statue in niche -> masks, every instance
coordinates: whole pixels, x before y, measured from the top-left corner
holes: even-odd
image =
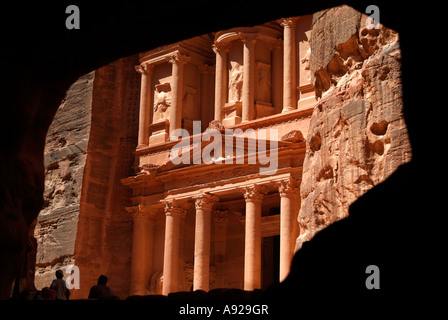
[[[231,69],[229,73],[229,102],[234,102],[241,101],[242,88],[243,82],[243,66],[238,63],[239,62],[234,61],[230,61]]]
[[[256,63],[257,70],[256,68],[256,83],[255,100],[262,102],[270,103],[271,99],[271,65],[260,61]]]
[[[163,84],[159,84],[155,86],[156,90],[154,97],[153,123],[164,120],[169,118],[168,108],[171,102],[170,96],[171,90],[169,82]]]

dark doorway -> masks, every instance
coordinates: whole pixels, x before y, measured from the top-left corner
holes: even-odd
[[[270,286],[279,282],[279,265],[280,243],[280,235],[275,235],[277,236],[264,237],[262,244],[262,289],[266,289]]]

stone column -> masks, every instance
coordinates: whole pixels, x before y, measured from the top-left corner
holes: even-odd
[[[245,237],[245,249],[244,272],[244,290],[248,290],[261,289],[261,213],[262,195],[256,187],[255,185],[250,187],[247,187],[244,196],[246,203]]]
[[[284,28],[284,54],[283,63],[284,67],[283,76],[283,108],[282,112],[286,112],[290,111],[295,110],[297,106],[296,91],[296,74],[295,51],[296,44],[295,43],[295,34],[296,18],[286,18],[281,20],[281,24]]]
[[[225,103],[227,98],[227,91],[228,73],[227,69],[228,55],[228,45],[224,45],[216,43],[213,46],[213,50],[216,55],[216,61],[215,84],[215,103],[214,120],[222,121],[222,112],[221,110]]]
[[[154,212],[149,212],[145,206],[139,205],[137,209],[133,213],[133,240],[132,253],[131,272],[130,295],[145,295],[145,288],[148,281],[149,272],[152,270],[151,262],[152,262],[153,230],[154,224]]]
[[[179,268],[179,248],[180,230],[181,218],[185,216],[186,212],[186,208],[173,200],[165,202],[165,213],[166,217],[165,234],[164,260],[163,267],[163,283],[162,294],[165,295],[179,290],[178,286],[179,276],[178,272]]]
[[[272,54],[272,77],[271,81],[272,85],[272,104],[276,113],[281,113],[282,109],[283,100],[282,102],[283,93],[282,95],[283,85],[283,68],[282,63],[283,65],[282,57],[283,59],[282,44],[282,40],[278,39],[271,44]]]
[[[151,74],[153,67],[146,64],[142,65],[135,66],[135,70],[141,74],[141,84],[140,101],[139,120],[138,143],[137,148],[146,147],[149,143],[149,132],[148,128],[151,122],[152,112],[150,104],[151,104],[152,89],[151,88]]]
[[[210,256],[211,234],[211,218],[213,203],[217,201],[217,197],[209,195],[203,195],[195,199],[196,216],[195,229],[195,239],[194,262],[194,269],[193,286],[194,290],[202,290],[207,291],[209,290],[210,270]]]
[[[280,182],[279,188],[280,202],[280,281],[283,281],[289,273],[294,253],[295,238],[296,212],[296,197],[299,192],[296,182],[291,179]]]
[[[172,75],[170,84],[171,86],[171,102],[169,118],[169,133],[170,137],[174,130],[182,127],[182,113],[183,91],[183,65],[190,60],[190,57],[184,55],[179,52],[174,52],[171,56],[167,58],[167,61],[172,64]]]
[[[256,34],[239,34],[244,44],[243,51],[243,74],[242,97],[242,122],[246,122],[255,119],[254,91],[255,71],[255,48]]]
[[[212,91],[211,84],[213,84],[213,80],[212,78],[214,71],[214,66],[209,65],[205,64],[199,67],[201,77],[201,104],[200,102],[201,108],[201,130],[203,131],[207,128],[209,123],[214,119],[214,109],[211,108],[212,99],[211,95]]]
[[[226,270],[225,261],[226,255],[227,227],[229,219],[228,216],[230,211],[226,210],[215,210],[214,221],[214,227],[215,225],[214,234],[214,264],[216,267],[217,282],[216,283],[217,287],[222,288],[226,287]]]

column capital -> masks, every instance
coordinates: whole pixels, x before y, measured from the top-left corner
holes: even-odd
[[[251,185],[242,188],[243,194],[246,202],[251,202],[260,201],[262,200],[264,195],[263,188],[257,185]]]
[[[257,39],[258,35],[257,33],[245,33],[241,32],[238,34],[240,38],[243,43],[255,43]]]
[[[281,49],[283,45],[283,40],[280,38],[276,38],[278,39],[273,40],[268,43],[268,46],[270,50]]]
[[[172,64],[184,64],[191,60],[191,57],[188,56],[183,54],[178,51],[175,51],[175,52],[166,57],[166,61]]]
[[[146,221],[155,219],[159,209],[159,206],[155,205],[147,205],[139,204],[139,205],[131,207],[127,207],[126,210],[133,215],[132,216],[132,217],[134,221],[137,220],[146,220]]]
[[[228,52],[230,49],[230,43],[223,43],[219,42],[219,43],[215,41],[213,45],[212,44],[212,49],[215,53],[216,54],[220,54],[224,52]]]
[[[219,201],[219,199],[217,196],[209,194],[204,194],[193,198],[195,201],[195,206],[196,210],[203,209],[207,210],[211,210],[215,202]]]
[[[213,74],[215,70],[215,66],[210,65],[206,64],[202,64],[204,65],[199,66],[199,70],[201,74]]]
[[[284,27],[285,28],[287,27],[291,27],[296,24],[296,23],[298,19],[297,17],[291,17],[287,18],[282,18],[280,21],[280,25]]]
[[[138,73],[143,74],[150,74],[152,71],[154,66],[146,63],[144,64],[142,64],[135,66],[135,69]]]
[[[288,179],[282,180],[278,183],[278,188],[280,196],[281,197],[289,196],[294,195],[298,195],[299,191],[299,182],[293,178],[289,177]]]
[[[186,214],[187,210],[187,204],[184,202],[174,199],[170,200],[163,201],[165,205],[164,210],[166,216],[178,216],[182,218],[184,218]]]

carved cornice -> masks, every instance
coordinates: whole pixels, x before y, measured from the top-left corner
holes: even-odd
[[[171,63],[172,65],[173,63],[180,64],[184,64],[190,61],[191,59],[192,58],[188,56],[183,54],[178,51],[175,52],[165,58],[167,62]]]

